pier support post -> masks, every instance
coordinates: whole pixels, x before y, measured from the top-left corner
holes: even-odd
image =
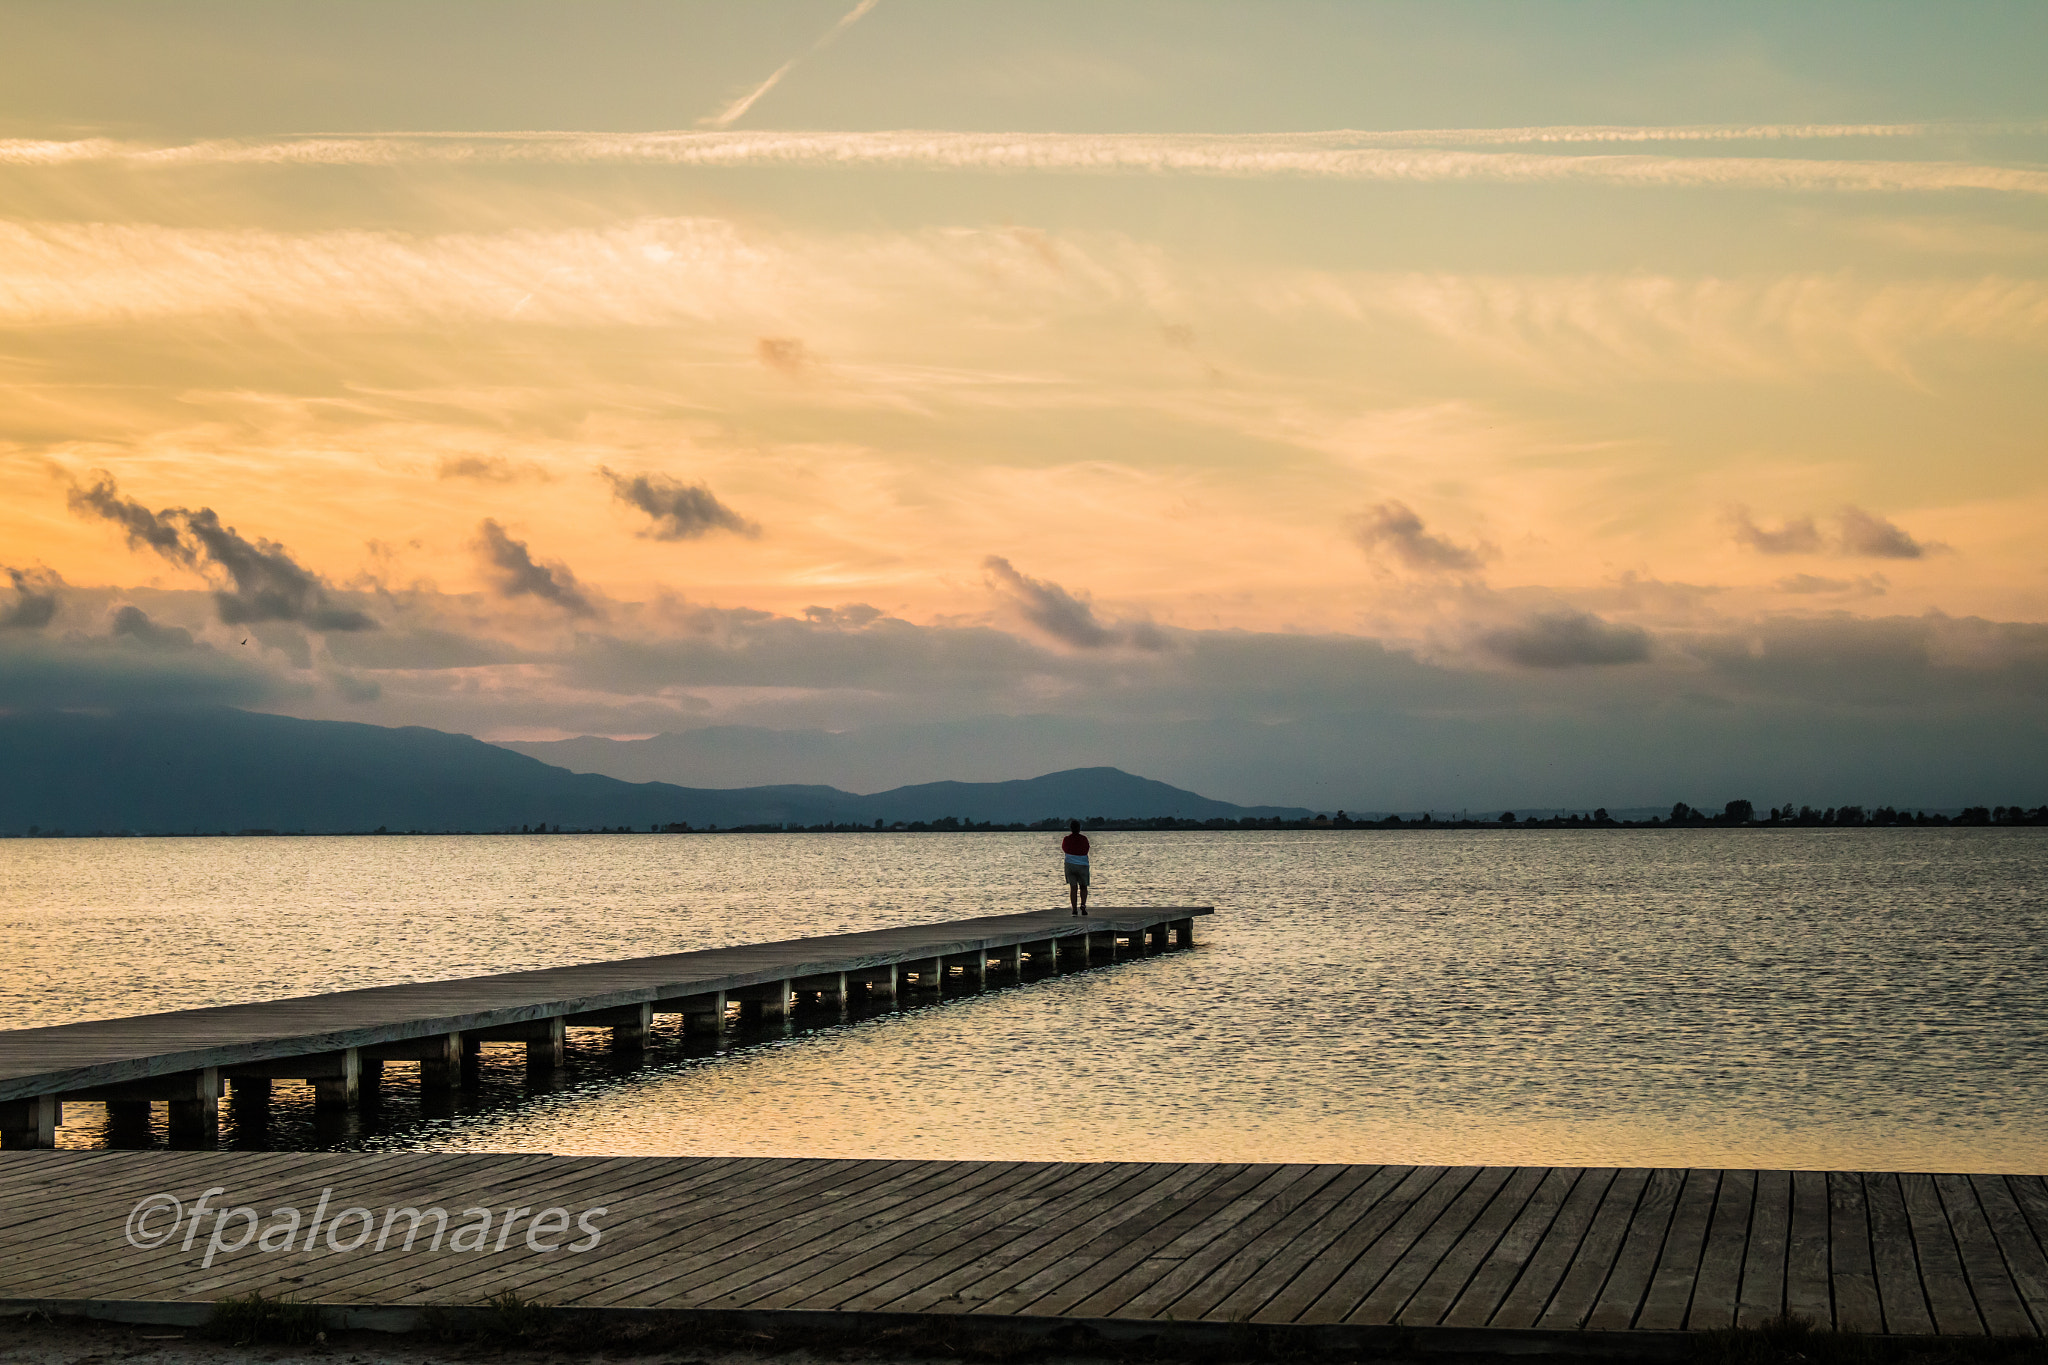
[[[1172,925],[1179,947],[1186,948],[1194,946],[1194,921],[1192,917],[1173,921]]]
[[[908,964],[916,974],[920,989],[931,989],[943,994],[946,966],[943,958],[934,957]]]
[[[741,988],[727,994],[741,1001],[743,1017],[750,1023],[765,1024],[779,1022],[787,1018],[792,980],[785,979]]]
[[[53,1148],[56,1144],[56,1130],[61,1124],[61,1108],[58,1098],[52,1094],[14,1101],[0,1102],[0,1141],[8,1148]]]
[[[419,1080],[421,1092],[444,1092],[452,1089],[460,1082],[464,1058],[461,1033],[455,1032],[424,1041],[438,1045],[431,1054],[423,1053],[419,1060],[420,1072]]]
[[[881,966],[860,969],[847,973],[849,987],[859,986],[865,988],[867,1000],[871,1003],[886,1000],[893,1004],[897,1000],[899,979],[901,972],[900,964],[885,964]]]
[[[526,1043],[526,1061],[529,1069],[556,1069],[566,1064],[566,1020],[559,1015],[545,1021],[546,1033],[529,1038]]]
[[[640,1050],[646,1046],[654,1008],[650,1002],[585,1012],[568,1016],[565,1022],[572,1025],[606,1027],[610,1029],[613,1049],[627,1051]]]
[[[1162,922],[1148,927],[1146,931],[1146,945],[1149,951],[1164,951],[1168,946],[1168,927],[1166,923]]]
[[[168,1137],[174,1145],[211,1145],[218,1140],[218,1103],[222,1085],[218,1068],[204,1068],[193,1072],[182,1074],[178,1079],[183,1082],[189,1077],[189,1095],[170,1099],[168,1103]]]
[[[848,988],[849,974],[843,971],[800,978],[793,983],[800,1002],[813,993],[817,994],[820,1008],[835,1011],[843,1011],[848,1003]]]
[[[221,1070],[229,1083],[239,1087],[246,1080],[295,1079],[309,1081],[314,1088],[316,1109],[355,1108],[360,1100],[361,1056],[357,1048],[348,1049],[239,1064]]]
[[[359,1105],[361,1092],[361,1067],[359,1050],[352,1048],[341,1050],[341,1061],[337,1074],[309,1077],[314,1088],[316,1109],[353,1109]]]
[[[992,953],[998,970],[1006,973],[1014,978],[1021,973],[1021,946],[1013,944],[993,949]]]
[[[727,1007],[727,996],[723,991],[654,1002],[652,1007],[655,1013],[679,1013],[683,1015],[685,1035],[715,1035],[723,1034]]]
[[[954,956],[944,960],[942,971],[948,972],[955,966],[961,968],[966,983],[976,990],[985,989],[987,953],[983,950]]]

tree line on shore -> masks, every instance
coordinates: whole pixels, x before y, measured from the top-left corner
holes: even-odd
[[[1440,819],[1428,811],[1418,815],[1352,816],[1344,811],[1301,818],[1255,817],[1197,820],[1174,817],[1083,817],[1085,831],[1383,830],[1561,829],[1963,827],[2048,826],[2048,806],[1971,806],[1952,812],[1896,809],[1890,806],[1772,807],[1760,815],[1748,800],[1735,800],[1716,815],[1679,801],[1668,814],[1637,820],[1616,819],[1604,809],[1524,818],[1509,810],[1493,818],[1462,816]],[[297,831],[262,828],[209,831],[147,831],[151,837],[278,837],[322,832],[372,835],[492,834],[499,835],[622,834],[1050,832],[1066,830],[1068,817],[1048,817],[1028,823],[978,821],[950,815],[929,821],[812,824],[776,823],[694,827],[685,822],[636,826],[565,827],[544,823],[492,830],[394,829],[382,826],[366,831]],[[0,835],[19,838],[138,837],[134,830],[69,831],[31,826],[25,835]]]

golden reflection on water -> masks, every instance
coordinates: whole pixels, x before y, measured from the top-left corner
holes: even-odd
[[[664,1032],[641,1060],[611,1055],[600,1032],[579,1033],[565,1072],[529,1077],[514,1050],[495,1052],[475,1094],[421,1103],[409,1067],[393,1064],[379,1101],[346,1120],[313,1114],[308,1093],[281,1085],[265,1113],[225,1111],[224,1142],[255,1146],[988,1159],[1423,1162],[2039,1171],[2048,1166],[2047,840],[2034,830],[1340,834],[1105,834],[1099,892],[1109,904],[1216,903],[1199,948],[860,1018],[801,1016],[787,1032],[708,1045]],[[19,842],[5,847],[8,1015],[21,1024],[588,960],[1055,904],[1061,891],[1048,839],[1031,835]],[[156,1143],[161,1130],[108,1134],[97,1106],[68,1107],[65,1146]]]

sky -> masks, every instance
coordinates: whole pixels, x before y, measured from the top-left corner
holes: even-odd
[[[687,734],[667,778],[704,785],[992,780],[1105,762],[1233,800],[1361,809],[2048,802],[2048,22],[2041,5],[1487,4],[394,4],[0,4],[0,677],[0,708],[226,705],[514,740]]]

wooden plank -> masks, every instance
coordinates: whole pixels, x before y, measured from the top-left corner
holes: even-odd
[[[1937,1332],[1943,1335],[1984,1335],[1984,1328],[1946,1211],[1930,1174],[1914,1173],[1898,1176],[1920,1274],[1921,1285]]]
[[[1542,1327],[1583,1327],[1596,1331],[1627,1330],[1640,1311],[1685,1183],[1685,1171],[1665,1168],[1640,1173],[1636,1199],[1621,1228],[1610,1232],[1596,1225],[1595,1232],[1606,1232],[1613,1242],[1566,1279],[1551,1307],[1538,1322]]]
[[[1042,1303],[1049,1305],[1063,1301],[1062,1314],[1081,1317],[1150,1316],[1157,1310],[1139,1306],[1140,1300],[1169,1302],[1207,1273],[1201,1264],[1226,1255],[1243,1226],[1315,1174],[1315,1166],[1251,1166],[1237,1186],[1219,1188],[1213,1195],[1178,1212],[1114,1258],[1109,1258]],[[1179,1277],[1185,1268],[1193,1278]]]
[[[1340,1181],[1329,1197],[1310,1201],[1318,1211],[1307,1227],[1284,1245],[1265,1249],[1260,1264],[1207,1311],[1208,1318],[1239,1323],[1251,1320],[1311,1267],[1329,1264],[1337,1259],[1331,1247],[1415,1174],[1415,1168],[1404,1166],[1352,1167],[1368,1174],[1365,1179]]]
[[[1927,1335],[1936,1330],[1923,1289],[1908,1216],[1898,1176],[1888,1173],[1864,1173],[1863,1181],[1870,1226],[1872,1260],[1886,1332]]]
[[[1503,1168],[1465,1167],[1448,1172],[1369,1244],[1317,1300],[1307,1306],[1295,1320],[1302,1322],[1348,1322],[1369,1305],[1389,1318],[1427,1269],[1401,1277],[1396,1302],[1382,1310],[1385,1298],[1374,1302],[1372,1295],[1447,1215],[1457,1226],[1442,1242],[1446,1246],[1503,1183],[1509,1171]],[[1436,1238],[1427,1247],[1430,1265],[1441,1251]],[[1476,1199],[1469,1197],[1475,1186],[1482,1187]]]
[[[574,1263],[579,1283],[602,1277],[632,1253],[627,1247],[656,1240],[676,1222],[696,1222],[696,1210],[758,1201],[788,1187],[823,1178],[831,1167],[821,1160],[772,1160],[756,1158],[578,1158],[573,1176],[549,1189],[551,1203],[576,1208],[604,1207],[619,1215],[650,1195],[658,1198],[661,1215],[635,1217],[631,1236],[615,1236]],[[378,1303],[393,1294],[415,1300],[431,1294],[460,1295],[467,1280],[485,1272],[503,1277],[492,1292],[525,1288],[530,1281],[518,1271],[498,1272],[487,1266],[418,1266],[398,1263],[366,1267],[335,1284],[334,1292],[347,1298]],[[553,1274],[548,1262],[540,1262],[527,1273],[536,1277]]]
[[[1485,1326],[1511,1290],[1524,1276],[1543,1241],[1566,1207],[1571,1194],[1587,1174],[1582,1168],[1541,1168],[1542,1176],[1537,1188],[1452,1301],[1444,1307],[1438,1319],[1444,1326]]]
[[[1242,1281],[1244,1273],[1263,1260],[1257,1249],[1263,1245],[1284,1243],[1293,1233],[1292,1219],[1344,1172],[1342,1166],[1296,1166],[1297,1177],[1279,1190],[1261,1190],[1257,1205],[1240,1218],[1204,1229],[1212,1234],[1205,1243],[1188,1251],[1168,1272],[1115,1310],[1118,1316],[1199,1318],[1209,1304]]]
[[[1781,1317],[1786,1312],[1787,1276],[1793,1195],[1791,1171],[1769,1170],[1754,1172],[1754,1202],[1746,1248],[1743,1256],[1735,1326],[1750,1329]]]
[[[989,1198],[983,1199],[968,1218],[956,1222],[944,1232],[920,1231],[916,1258],[902,1256],[892,1244],[881,1244],[859,1253],[835,1256],[829,1269],[816,1271],[786,1290],[747,1300],[746,1306],[814,1311],[843,1310],[872,1294],[885,1301],[905,1294],[976,1258],[1011,1237],[1047,1207],[1081,1192],[1102,1174],[1098,1168],[1078,1163],[1046,1163],[1027,1166]]]
[[[987,1294],[976,1302],[961,1294],[959,1311],[1012,1314],[1058,1312],[1047,1304],[1052,1295],[1066,1301],[1087,1290],[1082,1278],[1097,1279],[1107,1258],[1127,1250],[1162,1226],[1173,1223],[1190,1207],[1212,1208],[1219,1190],[1241,1190],[1247,1180],[1256,1181],[1258,1169],[1242,1164],[1204,1168],[1179,1167],[1173,1176],[1153,1188],[1142,1206],[1107,1213],[1058,1240],[1056,1255],[1050,1247],[988,1278],[980,1288]],[[931,1311],[957,1311],[951,1304],[941,1300],[930,1305]]]
[[[1785,1260],[1784,1314],[1824,1330],[1834,1321],[1830,1279],[1829,1226],[1830,1214],[1827,1177],[1825,1172],[1790,1171],[1791,1209]]]
[[[1390,1189],[1399,1179],[1384,1166],[1326,1166],[1333,1176],[1174,1304],[1174,1317],[1234,1321],[1260,1305],[1357,1216],[1359,1210],[1347,1208],[1360,1191],[1373,1185]]]
[[[1683,1184],[1647,1290],[1633,1325],[1644,1330],[1677,1330],[1682,1326],[1694,1292],[1722,1172],[1694,1169],[1685,1172]]]
[[[1433,1326],[1439,1323],[1466,1289],[1483,1264],[1487,1264],[1552,1172],[1540,1166],[1515,1169],[1493,1198],[1428,1271],[1404,1304],[1395,1311],[1394,1320],[1406,1325]]]
[[[1040,1315],[1097,1317],[1111,1315],[1114,1308],[1163,1271],[1155,1263],[1149,1274],[1140,1267],[1191,1232],[1197,1233],[1215,1217],[1242,1216],[1256,1198],[1255,1192],[1280,1176],[1282,1168],[1260,1165],[1239,1166],[1226,1180],[1190,1187],[1186,1194],[1169,1202],[1165,1217],[1140,1230],[1127,1226],[1122,1237],[1074,1257],[1073,1273],[1015,1310]]]
[[[2014,1196],[2009,1176],[1978,1175],[1967,1177],[2023,1304],[2030,1318],[2036,1334],[2048,1335],[2048,1252]]]
[[[913,1312],[945,1305],[956,1311],[971,1311],[998,1290],[1058,1257],[1060,1248],[1092,1237],[1095,1222],[1124,1204],[1143,1201],[1162,1183],[1193,1178],[1186,1168],[1162,1163],[1148,1166],[1109,1163],[1077,1166],[1072,1181],[1063,1181],[1058,1202],[1032,1202],[1014,1216],[1011,1225],[997,1233],[971,1236],[943,1265],[918,1266],[916,1274],[889,1276],[843,1300],[839,1306],[847,1310]]]
[[[1969,1177],[1943,1173],[1932,1178],[1948,1227],[1954,1236],[1964,1278],[1986,1333],[1998,1336],[2030,1336],[2038,1332],[2025,1305],[2015,1277],[1999,1247],[1999,1243]]]
[[[617,1304],[662,1298],[687,1297],[693,1286],[722,1277],[755,1256],[767,1254],[777,1238],[817,1221],[825,1204],[834,1223],[863,1215],[875,1207],[888,1207],[923,1184],[947,1177],[946,1162],[859,1162],[860,1170],[842,1170],[844,1163],[822,1166],[802,1184],[773,1190],[768,1198],[750,1200],[737,1206],[709,1205],[692,1211],[692,1217],[641,1258],[641,1263],[603,1281],[601,1296],[580,1298],[576,1302]]]
[[[1143,1230],[1171,1213],[1175,1199],[1221,1182],[1243,1167],[1202,1167],[1178,1163],[1115,1163],[1110,1169],[1112,1180],[1002,1250],[992,1251],[900,1298],[877,1306],[879,1312],[939,1312],[1018,1313],[1045,1292],[1071,1278],[1082,1264],[1091,1263],[1105,1243]]]
[[[1324,1296],[1378,1240],[1441,1186],[1449,1189],[1435,1197],[1446,1203],[1470,1180],[1476,1168],[1451,1168],[1427,1166],[1410,1168],[1394,1188],[1383,1193],[1313,1261],[1246,1320],[1254,1322],[1281,1323],[1296,1321]]]
[[[1611,1168],[1585,1170],[1573,1184],[1555,1218],[1542,1233],[1528,1260],[1498,1303],[1482,1317],[1479,1310],[1487,1307],[1475,1291],[1468,1291],[1474,1302],[1469,1316],[1464,1306],[1454,1308],[1445,1325],[1532,1328],[1549,1305],[1582,1249],[1611,1188],[1619,1173]],[[1620,1219],[1625,1228],[1627,1215],[1623,1212]],[[1590,1255],[1599,1256],[1598,1248],[1593,1248]],[[1597,1292],[1599,1281],[1594,1281],[1593,1292]]]
[[[1861,1174],[1836,1172],[1827,1174],[1830,1209],[1830,1276],[1834,1309],[1833,1330],[1871,1335],[1886,1330],[1874,1266],[1866,1194]]]
[[[973,1217],[975,1210],[1025,1169],[1016,1163],[936,1163],[941,1168],[920,1184],[882,1192],[858,1209],[844,1209],[840,1223],[822,1238],[810,1221],[788,1225],[727,1262],[722,1272],[661,1285],[663,1294],[682,1293],[693,1302],[715,1307],[749,1307],[764,1304],[791,1290],[800,1293],[815,1279],[829,1279],[837,1267],[870,1251],[898,1259],[929,1259],[928,1243]]]
[[[1734,1327],[1754,1205],[1755,1173],[1747,1170],[1722,1171],[1711,1224],[1702,1252],[1691,1301],[1686,1311],[1685,1326],[1692,1330],[1725,1330]]]

